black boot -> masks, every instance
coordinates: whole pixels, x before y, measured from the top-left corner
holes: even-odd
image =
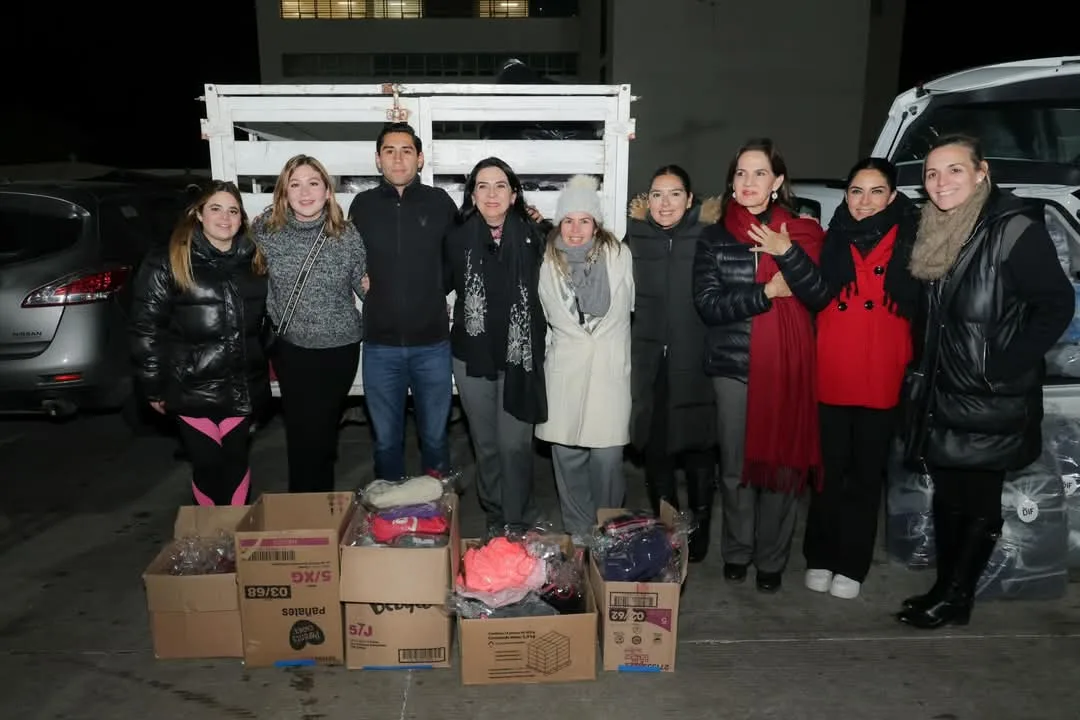
[[[936,629],[947,624],[962,625],[968,624],[973,606],[977,584],[1000,536],[1003,522],[1000,518],[962,517],[963,525],[951,575],[940,599],[928,606],[902,610],[897,617],[900,622],[922,629]]]
[[[712,464],[686,468],[687,491],[688,502],[697,526],[690,534],[688,544],[688,562],[695,563],[703,561],[707,555],[710,542],[710,529],[715,493],[715,474]]]
[[[645,470],[646,488],[650,505],[654,515],[659,516],[661,500],[665,501],[677,510],[679,506],[679,501],[674,473],[668,470],[659,470],[651,468],[647,464]]]
[[[936,574],[937,578],[933,586],[927,593],[910,597],[903,601],[903,610],[924,609],[939,602],[952,576],[956,555],[961,539],[959,534],[962,530],[962,514],[958,509],[946,506],[935,492],[932,509],[933,514]]]

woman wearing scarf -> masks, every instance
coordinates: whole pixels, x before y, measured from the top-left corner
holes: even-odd
[[[967,625],[972,610],[976,586],[1002,531],[1001,497],[1006,472],[1023,468],[1040,456],[1043,401],[1044,355],[1064,333],[1074,313],[1075,295],[1059,263],[1040,208],[993,186],[977,139],[956,135],[938,138],[925,159],[923,173],[928,202],[923,210],[910,265],[912,274],[923,283],[928,312],[920,363],[909,395],[914,411],[905,427],[906,461],[931,475],[934,488],[932,505],[937,553],[937,581],[927,594],[906,599],[897,619],[914,627],[932,629],[948,624]]]
[[[808,568],[804,582],[809,589],[849,600],[858,596],[871,564],[876,537],[879,506],[904,374],[912,358],[911,321],[919,300],[920,287],[908,269],[918,219],[913,204],[896,190],[896,167],[886,159],[868,158],[857,163],[849,172],[845,200],[836,210],[827,232],[821,258],[821,270],[832,300],[817,317],[817,381],[824,480],[821,490],[812,494],[803,548]]]
[[[534,424],[545,420],[547,413],[543,368],[546,323],[537,293],[538,275],[544,247],[543,229],[537,227],[526,209],[520,180],[506,163],[494,157],[479,161],[467,179],[458,227],[447,237],[449,287],[456,292],[451,337],[454,376],[472,440],[477,466],[477,492],[489,528],[526,525],[532,494]]]
[[[798,496],[808,484],[819,486],[822,474],[816,386],[814,328],[811,314],[828,304],[828,290],[816,266],[824,234],[815,220],[795,217],[784,161],[770,139],[752,140],[737,152],[729,168],[727,187],[730,194],[721,222],[708,228],[700,239],[694,261],[693,284],[695,307],[708,327],[705,364],[716,391],[721,459],[723,517],[721,547],[726,581],[744,582],[749,564],[755,564],[758,590],[775,593],[780,587],[795,528]]]
[[[552,333],[545,368],[548,395],[548,420],[536,428],[537,437],[552,444],[552,455],[565,531],[579,539],[588,536],[596,522],[597,509],[622,507],[624,499],[623,447],[628,443],[631,401],[630,378],[630,322],[635,292],[631,251],[601,225],[601,205],[595,178],[578,176],[571,179],[557,199],[557,229],[550,235],[540,273],[539,295]]]

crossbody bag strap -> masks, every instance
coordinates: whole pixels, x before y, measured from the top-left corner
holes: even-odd
[[[311,247],[298,274],[289,299],[283,312],[278,329],[278,335],[284,337],[290,324],[305,286],[310,276],[310,272],[320,253],[325,240],[324,225],[320,230],[318,237]]]

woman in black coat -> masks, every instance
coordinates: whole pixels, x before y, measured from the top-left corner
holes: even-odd
[[[248,223],[239,191],[231,182],[215,182],[186,212],[171,236],[168,246],[151,252],[136,275],[131,333],[136,376],[143,393],[157,412],[175,416],[182,441],[193,466],[192,492],[196,503],[202,505],[246,504],[250,489],[248,458],[249,429],[253,417],[265,407],[270,397],[268,365],[261,340],[267,288],[266,269],[262,256],[248,236]]]
[[[716,411],[712,381],[704,371],[705,324],[695,310],[691,283],[695,250],[704,228],[720,219],[721,202],[718,198],[696,203],[687,171],[671,164],[655,171],[648,193],[632,201],[626,241],[633,256],[636,299],[631,334],[631,442],[644,458],[646,485],[653,512],[658,512],[661,499],[679,508],[675,471],[681,467],[685,472],[687,502],[698,525],[689,542],[689,560],[699,562],[707,556],[716,477]]]

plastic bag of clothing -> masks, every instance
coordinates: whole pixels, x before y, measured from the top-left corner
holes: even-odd
[[[588,543],[603,578],[608,581],[633,582],[680,582],[681,558],[686,551],[688,535],[697,528],[692,516],[689,512],[678,513],[672,527],[666,526],[652,513],[645,511],[633,511],[610,518],[595,530]]]
[[[1047,415],[1043,427],[1044,439],[1057,465],[1057,469],[1062,479],[1066,507],[1067,549],[1066,565],[1070,568],[1080,568],[1080,421],[1060,415]]]
[[[888,472],[886,503],[886,547],[888,556],[910,568],[929,568],[935,566],[935,548],[932,509],[933,483],[928,475],[911,471],[904,467],[902,445],[896,442],[891,454]]]
[[[1060,598],[1065,594],[1068,578],[1065,563],[1067,535],[1064,486],[1053,453],[1046,446],[1041,457],[1025,469],[1008,475],[1002,494],[1002,513],[1004,520],[1002,534],[979,581],[976,592],[977,597],[1026,600],[1044,600]]]

